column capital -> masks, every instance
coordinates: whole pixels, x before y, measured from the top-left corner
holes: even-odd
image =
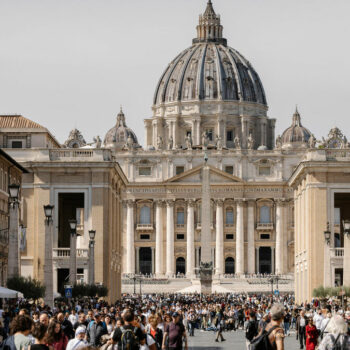
[[[214,202],[217,207],[223,207],[224,201],[226,199],[215,199]]]
[[[167,208],[168,207],[174,207],[175,201],[174,199],[167,199],[168,200],[165,200]]]
[[[155,199],[154,202],[155,202],[157,207],[163,207],[164,203],[164,200],[159,199]]]
[[[194,207],[196,201],[194,200],[196,199],[186,199],[187,206],[190,207]]]
[[[244,198],[235,198],[234,201],[237,205],[243,206],[243,205],[246,201],[246,199]]]
[[[135,202],[135,200],[133,199],[129,199],[124,202],[126,202],[126,206],[130,208],[134,206]]]
[[[276,198],[278,199],[274,199],[274,203],[275,202],[277,206],[284,206],[287,202],[285,198]]]

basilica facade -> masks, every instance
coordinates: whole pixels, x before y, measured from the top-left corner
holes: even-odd
[[[190,46],[173,59],[162,74],[156,87],[152,107],[152,116],[144,120],[145,132],[145,146],[140,146],[136,134],[127,125],[127,118],[121,108],[114,125],[102,139],[97,136],[92,143],[87,143],[79,130],[74,129],[64,144],[60,144],[47,129],[21,116],[0,116],[0,143],[17,161],[29,170],[23,180],[24,212],[22,220],[27,229],[27,246],[22,252],[22,273],[43,279],[41,240],[44,221],[35,219],[38,214],[44,220],[41,206],[47,202],[55,205],[54,260],[54,289],[59,292],[69,272],[67,259],[70,247],[68,221],[72,216],[78,219],[80,234],[78,241],[78,277],[84,281],[88,273],[88,231],[93,228],[100,231],[100,238],[96,239],[95,268],[96,280],[107,284],[114,291],[111,299],[119,297],[123,282],[126,287],[135,275],[147,276],[152,281],[186,281],[190,285],[196,285],[201,255],[201,240],[202,172],[205,156],[210,169],[210,220],[211,240],[207,242],[211,250],[216,290],[225,282],[237,280],[241,283],[232,286],[231,291],[246,291],[244,281],[263,275],[278,275],[282,279],[293,280],[295,274],[301,300],[311,296],[311,283],[307,290],[302,287],[307,281],[308,254],[300,248],[303,237],[300,232],[301,207],[295,205],[302,194],[297,180],[290,181],[306,156],[320,149],[349,148],[345,138],[338,144],[331,143],[331,137],[318,143],[310,131],[302,125],[300,113],[296,110],[291,116],[291,125],[281,135],[275,136],[275,119],[269,118],[267,100],[261,80],[249,61],[238,51],[228,46],[220,19],[209,0],[197,26],[197,35]],[[326,282],[333,285],[336,278],[334,270]],[[155,282],[152,291],[160,290]],[[320,221],[324,224],[328,221],[326,217]],[[298,239],[298,253],[294,250]],[[175,290],[182,289],[173,283]]]

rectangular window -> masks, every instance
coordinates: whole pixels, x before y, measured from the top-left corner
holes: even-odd
[[[150,239],[150,235],[148,234],[141,234],[140,237],[141,240],[149,240]]]
[[[177,225],[184,225],[185,223],[184,211],[180,210],[181,211],[177,211],[177,215],[176,220]]]
[[[12,141],[12,148],[17,148],[15,149],[23,148],[23,144],[22,141]]]
[[[231,175],[233,175],[233,168],[234,170],[233,166],[225,166],[225,172]]]
[[[227,211],[226,209],[226,225],[233,225],[234,223],[233,211],[232,209],[228,209]]]
[[[208,137],[209,141],[213,141],[213,129],[208,129],[206,130]]]
[[[226,234],[226,240],[233,240],[234,239],[234,235],[232,234]]]
[[[259,166],[259,175],[263,176],[267,176],[270,175],[270,167],[268,166]]]
[[[233,130],[228,130],[226,134],[226,138],[227,142],[233,142]]]
[[[176,237],[177,240],[184,240],[185,239],[185,235],[183,234],[177,234]]]
[[[184,166],[176,166],[176,175],[178,175],[184,172]]]
[[[151,174],[151,167],[139,167],[139,175],[142,176],[150,176]]]
[[[261,239],[267,240],[270,239],[270,234],[261,234],[260,236],[260,240]]]

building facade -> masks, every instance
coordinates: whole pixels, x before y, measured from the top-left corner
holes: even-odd
[[[43,279],[43,232],[44,214],[41,206],[50,203],[55,205],[54,227],[54,280],[55,292],[61,290],[68,273],[70,249],[68,219],[77,218],[81,235],[78,240],[78,275],[83,281],[87,274],[87,259],[88,229],[97,230],[95,262],[96,281],[106,283],[113,290],[111,299],[119,296],[122,276],[126,291],[134,274],[151,276],[154,280],[173,281],[173,290],[183,290],[175,282],[180,278],[190,286],[198,283],[197,272],[201,255],[201,192],[204,157],[208,157],[210,172],[210,204],[211,252],[216,290],[224,291],[217,286],[232,281],[231,290],[247,291],[248,286],[245,281],[257,276],[273,274],[292,279],[295,273],[299,298],[310,297],[311,286],[322,282],[317,263],[315,281],[304,287],[306,275],[300,276],[311,256],[301,242],[306,233],[305,208],[300,206],[301,197],[305,191],[300,186],[310,179],[297,180],[303,176],[301,159],[324,152],[317,148],[348,148],[347,142],[326,144],[325,140],[318,145],[314,135],[302,125],[300,113],[296,110],[292,117],[291,126],[275,138],[275,119],[269,118],[267,100],[261,80],[249,61],[240,53],[227,45],[220,19],[209,0],[205,11],[199,18],[196,37],[191,46],[180,53],[167,67],[161,76],[154,95],[151,117],[144,120],[145,130],[145,146],[140,147],[136,134],[127,126],[125,113],[120,110],[115,124],[106,134],[102,142],[98,135],[90,145],[77,129],[72,130],[64,144],[59,144],[48,130],[20,116],[1,116],[0,142],[15,159],[30,170],[23,180],[24,220],[27,227],[27,249],[22,255],[22,273]],[[336,269],[328,275],[327,283],[334,284],[340,272]],[[322,219],[316,223],[323,227],[327,221]],[[160,290],[155,281],[153,291]]]

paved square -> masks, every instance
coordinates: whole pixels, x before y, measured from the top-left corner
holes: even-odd
[[[235,332],[233,331],[222,333],[226,341],[217,343],[215,341],[215,332],[207,332],[196,330],[194,337],[188,337],[189,341],[189,350],[196,350],[205,349],[209,350],[222,349],[234,349],[245,350],[245,339],[244,332],[241,330]],[[285,350],[295,350],[299,349],[299,344],[296,340],[294,331],[290,336],[285,338]]]

